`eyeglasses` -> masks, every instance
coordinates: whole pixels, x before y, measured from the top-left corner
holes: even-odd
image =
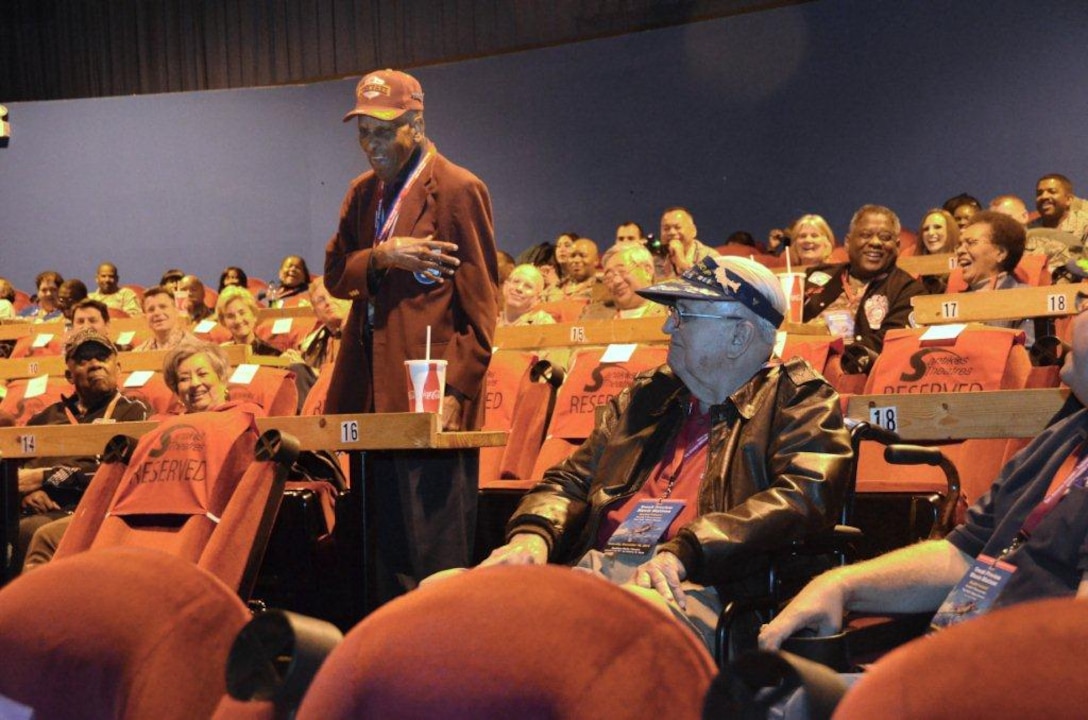
[[[886,231],[880,232],[869,230],[855,232],[853,236],[858,238],[867,242],[872,240],[874,237],[879,239],[883,244],[890,244],[897,240],[897,236],[895,234]]]
[[[729,315],[715,315],[683,311],[676,306],[669,306],[667,312],[668,317],[677,329],[681,328],[688,319],[695,318],[700,318],[730,320],[744,320],[745,318],[739,316]]]

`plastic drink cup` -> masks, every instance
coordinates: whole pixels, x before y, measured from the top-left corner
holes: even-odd
[[[779,274],[779,276],[788,304],[788,311],[786,315],[786,321],[792,323],[803,323],[805,274],[792,272]]]
[[[426,360],[405,360],[409,408],[411,412],[422,413],[426,412],[441,414],[446,378],[447,361],[443,359]]]

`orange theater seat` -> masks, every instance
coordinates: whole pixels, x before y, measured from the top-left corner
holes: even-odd
[[[260,322],[255,329],[255,334],[261,339],[282,351],[298,346],[302,339],[315,329],[318,323],[316,318],[284,318],[280,319],[267,319]]]
[[[714,662],[695,636],[661,610],[628,591],[594,577],[560,567],[507,566],[472,570],[420,589],[383,606],[354,628],[325,660],[306,693],[297,715],[300,720],[366,718],[609,718],[616,720],[658,717],[682,720],[701,718],[704,695],[715,672]]]
[[[834,354],[841,355],[843,347],[843,339],[826,336],[814,336],[798,334],[788,334],[780,356],[782,360],[788,360],[794,357],[800,357],[809,362],[815,370],[826,376],[826,369],[829,358]]]
[[[0,591],[0,694],[35,709],[35,718],[58,720],[186,720],[210,717],[226,688],[226,662],[233,640],[251,615],[233,590],[208,573],[183,560],[147,548],[114,548],[51,563],[18,578]]]
[[[25,425],[33,416],[52,404],[60,401],[62,394],[71,396],[76,390],[66,379],[58,377],[48,377],[43,387],[40,378],[21,378],[8,381],[6,395],[0,403],[0,411],[13,417],[17,425]],[[28,389],[34,391],[31,397],[26,397]]]
[[[571,298],[541,304],[538,308],[550,314],[555,319],[556,323],[573,323],[579,320],[581,313],[588,304],[590,300],[586,299]]]
[[[1088,642],[1088,604],[1071,598],[1028,602],[1003,609],[904,645],[875,664],[841,700],[833,716],[840,720],[925,718],[929,720],[960,720],[964,718],[1080,718],[1088,701],[1088,678],[1083,671],[1084,648]],[[1009,685],[1010,676],[1015,677],[1014,688]]]
[[[667,346],[638,346],[626,360],[601,362],[608,349],[595,348],[578,350],[572,358],[570,370],[559,392],[548,436],[580,441],[588,437],[594,428],[596,407],[605,404],[630,385],[636,374],[663,364],[667,355]]]
[[[297,455],[297,443],[273,430],[258,438],[255,420],[257,409],[252,406],[232,404],[213,411],[170,417],[134,445],[131,439],[118,436],[109,443],[102,465],[89,486],[56,553],[56,561],[88,551],[120,546],[139,546],[162,550],[200,565],[246,598],[251,589],[280,500],[288,469]]]
[[[232,336],[229,330],[214,321],[206,320],[193,324],[190,331],[201,340],[215,344],[220,344],[232,342]]]
[[[968,326],[956,339],[939,345],[924,345],[919,341],[924,329],[891,329],[886,336],[884,350],[873,364],[865,394],[888,396],[878,407],[894,407],[896,394],[924,394],[944,392],[978,392],[1025,388],[1031,376],[1031,366],[1021,331],[983,326]],[[859,449],[857,487],[859,524],[864,525],[865,505],[884,494],[886,501],[889,493],[913,496],[918,503],[921,498],[948,494],[945,476],[938,468],[927,466],[898,466],[885,462],[881,444],[867,441]],[[961,511],[987,491],[1001,468],[1008,442],[1007,438],[987,438],[938,443],[941,449],[958,468],[961,482]]]
[[[256,371],[251,381],[244,383],[237,380],[239,371],[250,366],[240,365],[229,380],[229,396],[232,401],[256,403],[271,417],[296,415],[298,411],[298,390],[295,380],[295,373],[284,369],[267,366],[256,366]]]
[[[28,293],[20,290],[15,290],[15,297],[12,303],[15,311],[19,312],[30,306],[32,304],[31,297]]]
[[[10,355],[12,359],[63,355],[65,338],[63,333],[47,332],[49,333],[33,333],[18,339]]]
[[[325,405],[333,371],[334,363],[327,363],[320,369],[317,380],[309,391],[299,414],[306,416],[320,415],[324,414]]]
[[[509,431],[513,423],[514,409],[522,384],[528,377],[530,368],[538,359],[538,354],[530,352],[496,349],[492,355],[486,375],[486,396],[483,429]],[[489,487],[500,477],[505,447],[480,449],[479,486],[483,489]]]
[[[184,407],[178,398],[166,385],[161,372],[136,371],[122,374],[121,392],[129,398],[141,400],[151,409],[153,415],[176,415],[184,413]]]

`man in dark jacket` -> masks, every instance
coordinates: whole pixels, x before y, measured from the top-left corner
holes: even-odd
[[[846,341],[859,343],[878,354],[882,349],[885,332],[890,328],[900,328],[909,326],[912,309],[911,298],[925,293],[924,285],[896,266],[899,249],[900,220],[892,210],[878,205],[865,205],[854,214],[846,240],[849,262],[844,264],[821,265],[811,268],[807,273],[805,289],[804,322],[826,323],[832,334],[842,336]]]
[[[663,599],[708,642],[720,606],[719,593],[745,589],[769,552],[831,526],[839,511],[850,468],[851,450],[835,391],[805,361],[770,362],[786,302],[778,279],[761,265],[745,258],[708,256],[676,279],[638,291],[646,297],[670,307],[664,330],[671,336],[667,365],[641,375],[609,405],[591,436],[572,456],[546,472],[543,481],[525,497],[507,526],[508,544],[495,550],[484,564],[574,562]]]

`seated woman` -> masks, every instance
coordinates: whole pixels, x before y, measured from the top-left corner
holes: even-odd
[[[198,342],[197,338],[185,329],[185,321],[179,311],[173,293],[159,285],[145,291],[143,301],[143,312],[153,336],[135,347],[134,351],[164,350],[173,348],[183,341]]]
[[[975,214],[961,232],[956,250],[957,263],[969,288],[964,292],[974,292],[1017,288],[1027,286],[1015,278],[1013,271],[1023,256],[1026,237],[1026,230],[1020,223],[1001,213],[993,211],[980,211]],[[1034,323],[1032,319],[990,321],[984,324],[999,327],[1018,328],[1024,331],[1027,339],[1026,345],[1030,348],[1034,343]]]
[[[498,326],[519,326],[537,324],[554,324],[554,319],[550,314],[542,310],[532,310],[539,302],[544,286],[544,279],[540,271],[532,264],[523,264],[515,267],[503,284],[502,289],[504,304],[498,319]]]
[[[227,286],[238,286],[244,288],[248,288],[248,276],[240,267],[234,266],[227,266],[221,274],[219,281],[218,292],[222,292]]]
[[[165,357],[163,370],[164,380],[169,389],[176,395],[187,413],[208,411],[228,401],[228,379],[230,372],[229,360],[223,350],[216,345],[195,340],[178,345]]]
[[[36,278],[36,303],[28,306],[18,313],[18,317],[38,322],[46,322],[62,318],[62,310],[58,303],[58,294],[60,285],[65,281],[57,271],[48,270],[38,274]]]
[[[269,307],[274,308],[305,306],[309,306],[308,290],[312,277],[304,259],[299,256],[289,255],[283,259],[279,271],[279,283],[275,288],[270,287],[266,298]]]
[[[923,218],[918,234],[920,241],[917,254],[922,255],[938,254],[955,252],[959,241],[960,229],[952,215],[947,211],[940,208],[935,208],[928,211]],[[942,275],[927,275],[919,278],[929,294],[940,294],[946,291],[948,279],[948,274]]]
[[[822,216],[814,214],[806,214],[797,219],[790,228],[791,243],[789,249],[791,263],[796,266],[807,266],[827,263],[835,244],[835,237],[828,224]]]
[[[254,355],[267,356],[281,356],[281,351],[256,335],[258,305],[252,294],[245,287],[227,286],[219,295],[216,307],[217,320],[231,333],[233,343],[247,345]]]

